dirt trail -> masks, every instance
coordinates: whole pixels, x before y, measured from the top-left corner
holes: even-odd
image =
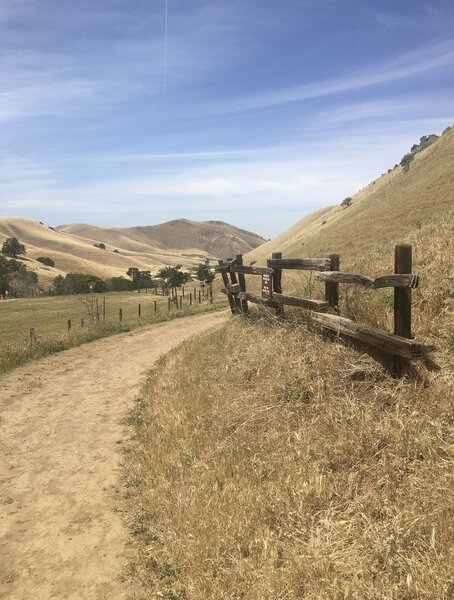
[[[140,389],[146,372],[160,355],[168,351],[189,336],[221,323],[228,315],[223,312],[179,319],[96,341],[26,365],[0,379],[0,598],[9,600],[90,599],[118,600],[135,597],[120,576],[127,562],[128,535],[116,510],[122,492],[119,469],[123,437],[127,435],[122,421]]]

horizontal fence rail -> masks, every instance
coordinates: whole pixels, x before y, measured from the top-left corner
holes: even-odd
[[[397,375],[402,374],[403,364],[402,359],[416,359],[423,355],[424,345],[413,340],[411,328],[411,290],[419,287],[419,277],[412,273],[412,247],[408,245],[397,245],[395,249],[395,273],[372,278],[361,274],[340,271],[340,255],[334,254],[320,258],[310,258],[284,259],[281,253],[273,253],[272,258],[267,261],[267,267],[243,266],[243,255],[237,255],[235,259],[220,260],[216,269],[222,276],[224,287],[221,291],[226,294],[233,314],[248,314],[248,301],[275,310],[277,316],[284,317],[284,305],[302,308],[310,311],[312,321],[323,328],[336,333],[340,336],[347,336],[378,349],[395,357],[394,370]],[[394,288],[394,329],[392,333],[365,325],[339,315],[339,284],[348,284],[359,285],[369,289]],[[287,269],[296,270],[315,271],[315,280],[325,284],[325,299],[301,298],[284,294],[282,288],[282,271]],[[245,275],[262,276],[262,296],[247,292]],[[337,314],[329,314],[330,310]]]

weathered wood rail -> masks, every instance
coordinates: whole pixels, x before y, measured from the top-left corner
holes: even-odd
[[[221,291],[226,294],[233,314],[249,314],[248,301],[274,310],[277,316],[284,317],[284,305],[302,308],[310,312],[312,321],[323,328],[335,332],[339,336],[347,336],[378,349],[395,357],[395,373],[401,375],[403,364],[402,359],[415,359],[423,356],[423,345],[413,339],[411,327],[411,290],[419,287],[419,277],[412,273],[412,247],[408,245],[397,245],[395,249],[395,273],[372,278],[358,273],[340,272],[340,256],[336,254],[317,258],[284,259],[281,253],[273,253],[272,258],[267,261],[267,267],[244,266],[242,255],[237,255],[235,259],[220,260],[216,271],[222,274],[224,287]],[[348,284],[359,285],[372,290],[389,287],[394,289],[394,329],[392,333],[355,322],[340,315],[339,298],[339,284]],[[282,271],[287,269],[296,270],[315,271],[315,280],[325,284],[325,299],[301,298],[284,294],[282,288]],[[262,292],[261,297],[246,290],[246,275],[262,276]]]

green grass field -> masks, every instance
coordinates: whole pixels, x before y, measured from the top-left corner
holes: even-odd
[[[226,297],[219,292],[217,285],[214,289],[212,305],[207,295],[199,304],[199,286],[194,300],[194,286],[186,286],[181,310],[172,302],[170,313],[168,307],[168,297],[146,293],[129,292],[30,298],[9,300],[0,302],[0,372],[6,372],[30,360],[37,358],[102,337],[130,330],[139,326],[223,308],[227,306]],[[99,309],[99,323],[96,318],[96,301]],[[71,330],[68,332],[68,320],[71,320]],[[103,317],[103,305],[105,301],[105,321]],[[122,311],[122,323],[119,319],[120,307]],[[141,318],[138,309],[139,303],[141,307]],[[192,306],[190,302],[190,294],[192,294]],[[178,296],[183,296],[180,289]],[[29,332],[33,328],[33,335]]]

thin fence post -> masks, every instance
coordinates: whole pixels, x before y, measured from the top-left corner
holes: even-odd
[[[325,282],[325,299],[329,304],[333,308],[339,313],[339,282]],[[331,262],[330,269],[332,271],[340,271],[340,254],[330,254],[329,258]]]
[[[68,319],[67,324],[67,328],[69,333],[71,331],[72,323],[71,324],[71,319]]]
[[[246,282],[244,274],[239,273],[238,275],[239,287],[241,292],[246,292]],[[243,314],[248,314],[248,303],[245,299],[240,301],[241,303],[241,309]],[[243,265],[243,258],[241,253],[236,256],[236,263],[239,267]]]
[[[168,300],[168,312],[172,311],[171,310],[171,299],[169,295]]]
[[[213,289],[211,285],[209,290],[210,300],[210,304],[213,304]]]
[[[180,311],[183,307],[183,296],[181,295],[180,294],[179,305]]]
[[[201,303],[201,291],[199,288],[198,299],[200,305]]]
[[[184,300],[185,297],[185,288],[186,287],[182,286],[182,296]]]
[[[282,270],[278,268],[273,267],[272,285],[273,291],[279,294],[282,294]],[[283,305],[277,303],[276,308],[276,315],[280,317],[284,317],[284,310]],[[282,252],[276,252],[272,254],[272,259],[282,259]]]
[[[102,309],[103,321],[105,321],[106,317],[106,299],[107,298],[103,297],[103,305]]]
[[[122,322],[123,317],[123,313],[122,308],[119,308],[119,321]]]
[[[398,335],[405,338],[412,339],[411,316],[411,312],[412,296],[410,287],[394,287],[394,334]],[[395,247],[395,266],[394,270],[395,274],[412,274],[412,246],[407,244],[402,244]],[[405,360],[398,356],[394,356],[394,375],[400,378],[403,374],[405,365]]]
[[[139,302],[138,307],[138,318],[141,318],[141,305]]]
[[[192,306],[192,293],[190,293],[189,296],[189,305]]]
[[[84,318],[82,317],[80,321],[80,324],[81,328],[84,328],[85,323],[84,322]]]
[[[99,310],[99,305],[98,298],[95,299],[96,305],[96,320],[98,323],[100,319]]]
[[[154,314],[158,313],[157,312],[157,302],[155,299],[154,304]]]

